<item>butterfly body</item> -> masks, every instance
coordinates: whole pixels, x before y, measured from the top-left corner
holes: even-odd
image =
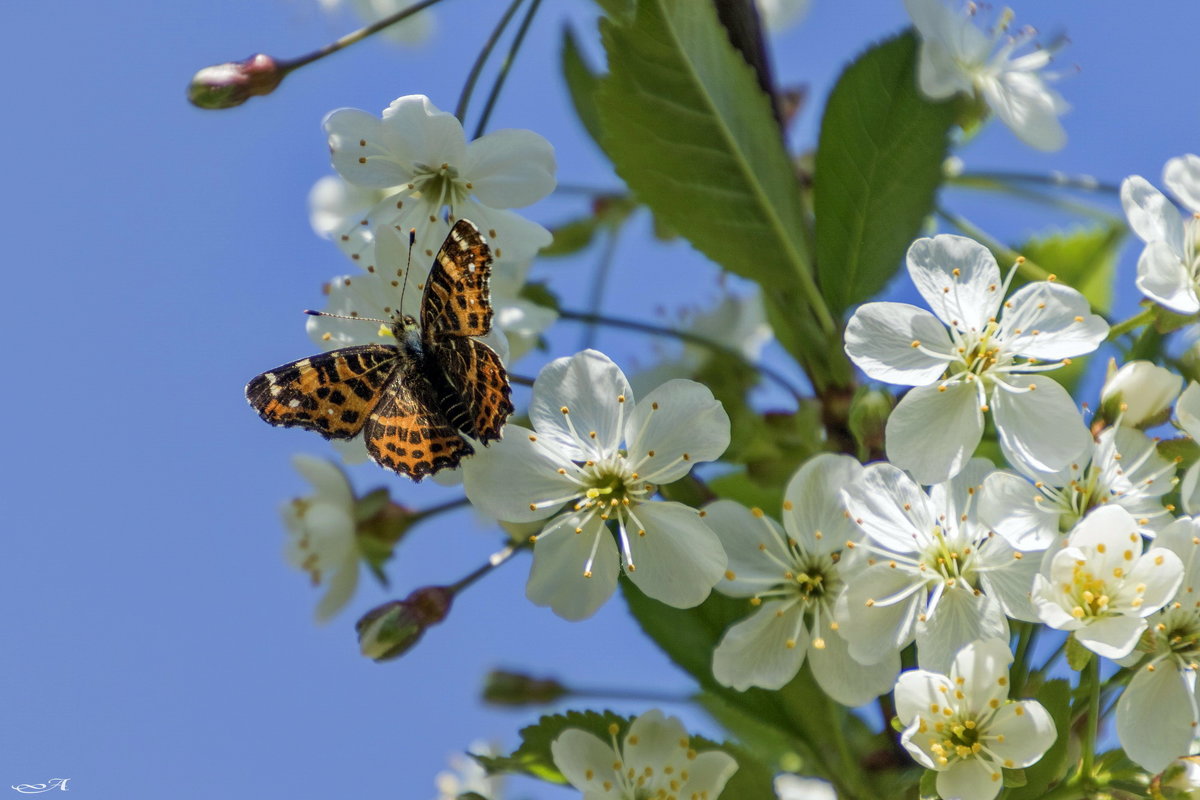
[[[390,325],[397,344],[372,344],[343,348],[286,364],[255,377],[246,387],[247,399],[264,420],[275,426],[311,429],[328,439],[350,439],[362,433],[370,457],[383,467],[418,480],[445,468],[452,468],[475,451],[462,433],[484,444],[500,438],[503,425],[513,410],[507,376],[495,351],[473,338],[490,332],[492,313],[488,293],[491,259],[487,244],[471,222],[458,220],[437,254],[422,296],[420,321],[405,315]]]

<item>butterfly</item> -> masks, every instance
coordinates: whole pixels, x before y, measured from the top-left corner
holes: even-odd
[[[252,379],[246,386],[246,398],[263,419],[272,425],[310,429],[329,439],[350,439],[362,433],[369,456],[381,466],[417,481],[444,468],[453,468],[475,451],[463,433],[484,445],[501,437],[502,428],[513,409],[507,375],[495,350],[474,338],[490,332],[493,314],[488,293],[492,259],[487,243],[473,223],[462,218],[454,224],[435,257],[422,296],[418,321],[410,315],[402,315],[390,325],[398,345],[372,344],[342,348],[279,366]]]

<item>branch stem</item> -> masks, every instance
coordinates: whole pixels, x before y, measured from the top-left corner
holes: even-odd
[[[472,66],[460,95],[454,114],[461,124],[465,122],[465,115],[476,84],[484,66],[495,46],[498,42],[507,26],[524,0],[513,0],[495,27],[476,58]]]
[[[277,60],[276,63],[281,73],[286,75],[297,69],[348,47],[441,1],[442,0],[420,0],[420,1],[376,22],[358,29],[311,53],[291,60]]]
[[[472,138],[477,140],[484,134],[493,109],[509,73],[512,65],[542,0],[531,0],[530,5],[516,33],[512,44],[500,68],[488,97]]]

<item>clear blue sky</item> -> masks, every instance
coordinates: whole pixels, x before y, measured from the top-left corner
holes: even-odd
[[[486,668],[507,665],[585,685],[680,693],[691,684],[640,636],[617,600],[586,623],[568,624],[523,600],[528,561],[522,558],[461,597],[450,619],[401,661],[379,666],[358,656],[352,624],[359,613],[419,585],[452,581],[483,561],[496,545],[496,533],[464,512],[419,529],[398,553],[390,593],[366,579],[350,610],[323,628],[310,619],[317,597],[301,574],[284,566],[278,505],[307,488],[289,464],[292,452],[329,453],[316,435],[268,428],[246,406],[241,387],[255,373],[312,351],[299,310],[320,303],[320,283],[350,268],[333,246],[314,237],[307,223],[306,192],[330,167],[319,120],[328,111],[345,105],[377,112],[399,95],[421,92],[451,110],[471,60],[500,10],[498,0],[445,0],[434,41],[407,51],[380,39],[293,75],[275,95],[225,113],[200,112],[186,104],[183,89],[195,68],[259,51],[292,57],[343,32],[307,0],[129,0],[119,3],[6,3],[0,17],[8,36],[0,60],[8,79],[3,253],[6,329],[10,331],[3,409],[9,422],[0,487],[0,627],[5,650],[0,665],[0,787],[69,777],[79,797],[107,800],[151,798],[428,798],[447,754],[483,737],[512,745],[537,712],[486,710],[476,698]],[[1193,3],[1044,2],[1017,3],[1018,21],[1073,40],[1060,57],[1070,142],[1060,154],[1035,154],[997,124],[961,153],[969,167],[1093,173],[1111,182],[1137,172],[1157,183],[1166,158],[1200,149],[1194,54],[1200,7]],[[555,144],[562,183],[616,186],[616,181],[572,117],[557,69],[558,36],[565,17],[591,39],[593,5],[578,0],[544,4],[491,125],[534,128]],[[811,145],[818,111],[839,68],[866,44],[906,24],[900,0],[816,0],[809,19],[772,41],[780,83],[809,83],[812,97],[794,133],[797,147]],[[715,272],[684,245],[647,245],[643,220],[619,250],[606,308],[633,318],[715,297]],[[1049,216],[962,196],[955,206],[989,229],[1013,240],[1048,225]],[[575,307],[582,307],[594,257],[535,265]],[[419,507],[450,496],[427,483],[415,486],[368,466],[353,471],[360,490],[387,483],[398,499]],[[647,340],[615,335],[600,342],[622,364],[648,360]],[[581,201],[568,197],[531,208],[528,215],[548,225],[568,218]],[[581,331],[565,324],[551,331],[555,356],[576,350]],[[1130,246],[1119,291],[1134,304]],[[562,791],[525,784],[521,797],[566,797]],[[534,354],[516,369],[534,374],[544,357]],[[593,702],[633,713],[643,704]]]

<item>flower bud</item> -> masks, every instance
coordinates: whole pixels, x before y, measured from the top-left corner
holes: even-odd
[[[188,89],[188,100],[197,107],[207,109],[222,109],[235,107],[247,101],[250,97],[269,94],[277,87],[286,74],[271,57],[264,54],[256,54],[241,61],[225,63],[204,68],[195,74]]]
[[[431,586],[415,590],[406,599],[386,603],[368,612],[356,624],[362,655],[377,661],[391,660],[404,654],[417,643],[427,628],[444,620],[450,609],[454,594],[449,587]]]
[[[884,435],[887,419],[894,405],[891,395],[885,391],[861,387],[851,401],[848,422],[848,426],[857,444],[868,453],[883,453]]]
[[[356,532],[358,547],[369,564],[379,570],[392,555],[396,545],[421,517],[412,508],[393,502],[387,488],[379,488],[357,499],[355,507]]]
[[[558,681],[551,679],[538,679],[527,675],[501,670],[493,670],[487,675],[483,691],[483,701],[496,705],[516,706],[549,704],[568,694],[568,690]]]
[[[1114,361],[1110,360],[1108,376],[1101,392],[1101,412],[1106,420],[1115,423],[1119,417],[1121,424],[1136,427],[1149,427],[1163,423],[1168,419],[1172,405],[1182,389],[1183,380],[1180,376],[1148,361],[1138,360],[1128,362],[1116,370]]]
[[[1180,757],[1171,762],[1163,772],[1152,780],[1150,788],[1150,796],[1156,800],[1200,800],[1200,756]]]

